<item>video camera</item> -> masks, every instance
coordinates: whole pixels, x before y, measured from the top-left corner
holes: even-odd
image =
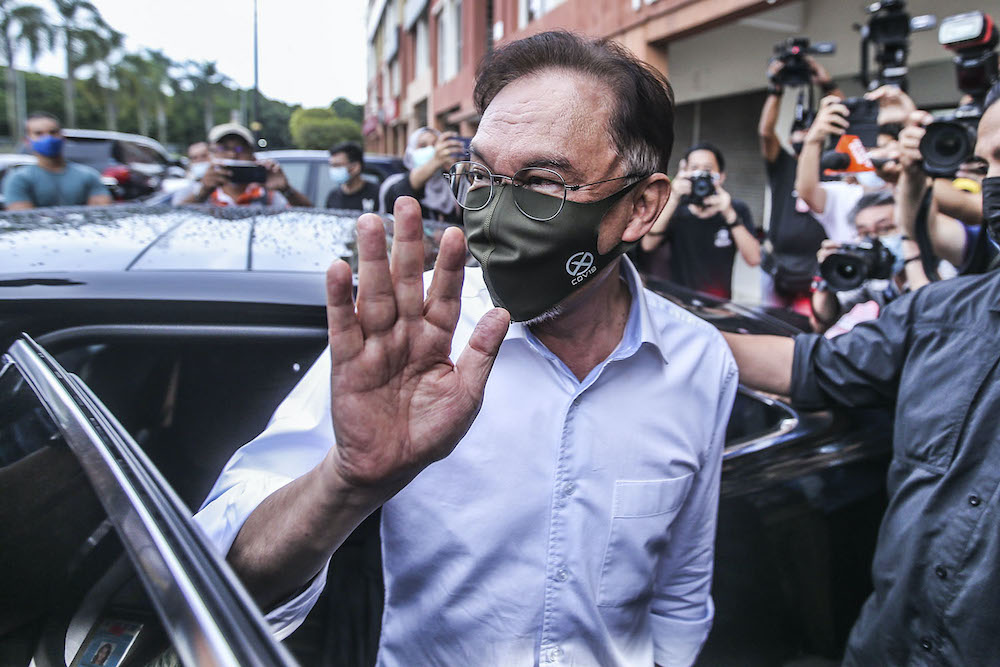
[[[909,49],[909,37],[911,33],[931,29],[936,25],[936,15],[926,15],[912,17],[907,13],[905,0],[881,0],[869,4],[866,8],[869,18],[866,25],[854,25],[861,32],[861,63],[860,76],[862,84],[871,90],[886,84],[895,84],[905,91],[907,87],[907,60]],[[874,48],[874,60],[878,69],[877,77],[871,78],[869,66]]]
[[[832,42],[818,42],[811,45],[808,37],[791,37],[779,43],[774,46],[775,58],[785,64],[776,77],[777,83],[790,87],[797,86],[806,86],[811,83],[812,75],[812,70],[808,62],[805,58],[806,55],[828,55],[836,53],[836,44]]]
[[[845,244],[835,253],[828,256],[820,265],[820,274],[833,291],[842,291],[856,289],[869,279],[890,279],[895,259],[894,255],[877,239],[870,239],[854,244]]]
[[[983,112],[982,104],[987,93],[998,77],[998,32],[991,17],[977,10],[948,17],[940,23],[938,42],[956,53],[954,58],[959,90],[972,97],[972,102],[961,106],[951,115],[929,124],[919,146],[923,159],[923,169],[933,177],[953,177],[963,163],[972,157],[977,139],[977,127]]]
[[[693,172],[688,179],[691,183],[691,192],[683,196],[681,200],[681,204],[693,204],[700,207],[704,206],[704,199],[712,195],[716,192],[716,187],[713,175],[710,171],[701,170]]]

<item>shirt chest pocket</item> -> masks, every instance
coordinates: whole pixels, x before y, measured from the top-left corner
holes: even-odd
[[[650,593],[655,576],[655,567],[666,546],[671,525],[688,494],[693,478],[693,472],[677,478],[643,481],[619,481],[615,483],[610,530],[599,580],[598,606],[619,606],[628,604]]]

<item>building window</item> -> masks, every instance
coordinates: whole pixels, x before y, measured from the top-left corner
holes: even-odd
[[[415,46],[414,69],[414,78],[418,78],[424,75],[429,69],[430,64],[429,59],[429,27],[426,15],[419,19],[415,27]]]
[[[461,67],[462,53],[462,0],[444,0],[437,16],[438,76],[438,83],[446,82],[455,77]]]
[[[523,27],[547,13],[564,2],[564,0],[519,0],[519,27]]]
[[[401,92],[401,77],[399,59],[395,58],[389,65],[390,81],[390,88],[391,96],[394,98],[399,96]]]

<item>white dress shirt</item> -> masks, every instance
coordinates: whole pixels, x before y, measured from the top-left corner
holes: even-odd
[[[638,273],[626,258],[622,271],[633,297],[624,337],[613,353],[581,381],[522,324],[514,322],[505,338],[487,384],[481,412],[452,455],[426,468],[382,509],[382,541],[386,596],[379,652],[379,665],[653,665],[691,665],[708,634],[714,613],[710,596],[720,471],[726,427],[737,387],[737,370],[727,345],[714,327],[642,287]],[[324,353],[279,407],[265,431],[232,457],[196,518],[225,554],[246,518],[266,496],[319,463],[334,441],[330,412],[329,354]],[[479,269],[467,269],[452,356],[460,355],[478,319],[493,306]],[[279,638],[299,625],[323,589],[325,571],[306,590],[267,615]]]

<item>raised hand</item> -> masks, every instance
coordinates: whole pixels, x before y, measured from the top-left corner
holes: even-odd
[[[481,405],[486,381],[510,322],[507,311],[495,308],[482,317],[456,364],[450,360],[452,338],[459,318],[461,288],[464,275],[465,243],[461,230],[450,227],[442,237],[431,285],[425,300],[423,285],[424,244],[420,207],[415,199],[401,196],[395,203],[395,225],[391,261],[387,258],[385,234],[381,218],[369,213],[358,220],[359,275],[356,309],[351,294],[351,272],[347,262],[337,261],[327,271],[327,306],[331,363],[331,407],[336,443],[330,454],[335,473],[350,486],[383,488],[393,494],[429,464],[448,455],[470,427]]]

